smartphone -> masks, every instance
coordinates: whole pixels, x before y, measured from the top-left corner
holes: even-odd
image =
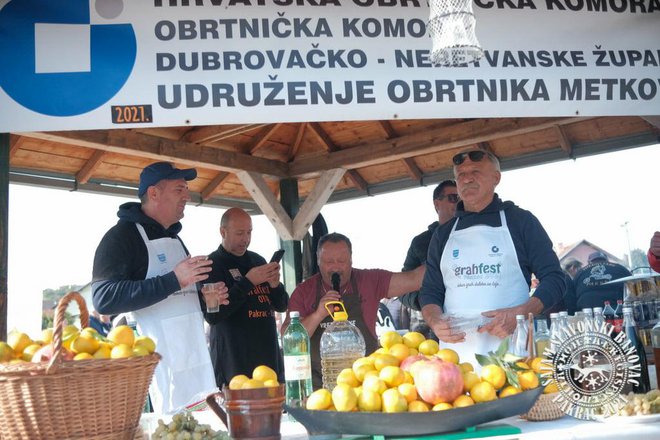
[[[284,249],[280,249],[276,251],[275,251],[270,260],[271,264],[273,262],[275,262],[279,263],[281,260],[285,251]]]

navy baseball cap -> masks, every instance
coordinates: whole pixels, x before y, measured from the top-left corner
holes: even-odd
[[[197,176],[197,172],[195,168],[187,169],[178,169],[168,162],[157,162],[145,167],[140,174],[140,180],[138,192],[138,196],[141,197],[146,193],[149,187],[155,185],[163,179],[174,180],[183,178],[187,181],[194,180]]]
[[[599,252],[594,252],[589,255],[588,258],[588,262],[591,263],[595,261],[608,261],[608,257],[603,252],[597,251]]]

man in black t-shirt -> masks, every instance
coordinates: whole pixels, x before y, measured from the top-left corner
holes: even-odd
[[[623,300],[623,283],[618,283],[606,285],[605,283],[619,279],[624,277],[631,276],[631,272],[622,265],[608,261],[608,257],[602,252],[594,252],[588,256],[588,265],[576,273],[574,280],[577,310],[585,308],[603,307],[605,300],[615,305],[617,300]]]
[[[268,366],[277,372],[279,382],[283,384],[284,378],[283,360],[279,347],[275,313],[287,311],[288,295],[284,287],[280,282],[280,263],[267,263],[263,257],[247,249],[251,241],[252,223],[250,216],[241,208],[231,208],[222,216],[220,228],[222,242],[218,249],[208,256],[212,261],[212,270],[206,282],[223,281],[229,289],[229,305],[221,307],[218,313],[205,313],[205,318],[210,325],[210,350],[218,387],[229,383],[233,376],[241,374],[251,377],[254,368],[260,365]]]

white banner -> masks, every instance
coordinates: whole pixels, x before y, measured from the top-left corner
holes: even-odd
[[[429,9],[424,0],[11,0],[0,9],[0,132],[312,121],[533,116],[660,115],[660,0],[475,0],[476,34],[486,54],[477,64],[464,67],[433,67],[429,61],[431,41],[426,31]]]

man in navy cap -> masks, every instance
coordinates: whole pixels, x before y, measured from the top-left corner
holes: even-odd
[[[92,286],[94,307],[99,313],[111,315],[132,312],[139,332],[153,339],[162,358],[156,370],[150,391],[150,395],[155,412],[162,413],[174,411],[190,403],[194,397],[204,396],[215,389],[215,379],[204,332],[202,308],[203,301],[196,284],[207,278],[211,263],[206,256],[191,257],[178,235],[186,204],[191,199],[187,183],[197,177],[196,169],[178,169],[166,161],[148,165],[141,173],[138,194],[141,203],[131,202],[120,205],[118,213],[119,221],[105,235],[98,246],[94,257]],[[227,291],[224,285],[219,295],[221,304],[227,304]]]
[[[609,262],[606,254],[600,251],[592,252],[588,257],[588,265],[575,274],[574,282],[577,310],[585,308],[603,307],[605,301],[615,304],[617,300],[623,300],[623,283],[610,284],[605,285],[605,283],[631,275],[630,271],[620,264]]]

